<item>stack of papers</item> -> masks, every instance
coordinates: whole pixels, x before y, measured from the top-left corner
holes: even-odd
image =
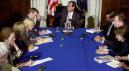
[[[116,60],[112,60],[111,62],[105,63],[108,65],[114,68],[116,68],[120,67],[120,62]]]
[[[50,34],[53,32],[49,30],[43,30],[39,32],[42,33],[39,35],[43,35]]]
[[[98,33],[102,31],[99,29],[87,29],[86,32],[90,33],[94,34],[92,33]]]
[[[31,66],[37,65],[43,63],[54,60],[50,57],[49,57],[39,60],[34,61],[32,65]]]
[[[108,55],[104,56],[99,56],[94,58],[95,61],[99,63],[111,62],[114,58],[112,56]]]

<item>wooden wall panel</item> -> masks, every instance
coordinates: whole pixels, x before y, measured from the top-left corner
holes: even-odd
[[[102,0],[102,10],[101,19],[101,23],[102,25],[105,24],[106,20],[105,21],[105,16],[107,12],[112,10],[113,11],[124,13],[126,17],[128,23],[129,21],[129,0]]]
[[[101,23],[102,25],[106,23],[106,21],[105,17],[107,12],[110,11],[119,11],[119,7],[120,3],[119,5],[120,1],[121,0],[102,0],[102,10],[101,19]]]
[[[8,18],[11,13],[14,9],[13,6],[14,2],[10,0],[2,0],[0,3],[0,20],[5,20],[5,18]]]
[[[30,0],[1,0],[0,5],[0,21],[4,21],[7,20],[12,13],[17,12],[24,16],[26,15],[28,10],[30,7]]]
[[[120,2],[119,11],[124,13],[126,17],[126,18],[129,25],[129,0],[120,0]]]

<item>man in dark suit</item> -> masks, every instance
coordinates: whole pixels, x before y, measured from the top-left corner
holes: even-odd
[[[71,25],[76,28],[79,27],[80,27],[80,21],[79,23],[80,19],[79,21],[80,17],[79,15],[76,11],[75,13],[76,3],[73,1],[69,1],[67,6],[67,10],[66,8],[62,13],[62,16],[60,24],[61,27],[64,27],[66,22],[69,21],[71,21]]]
[[[28,18],[34,21],[35,23],[35,28],[39,28],[40,26],[40,19],[41,21],[40,17],[39,12],[36,8],[30,8],[28,13],[27,18]]]
[[[108,13],[107,11],[106,18],[106,23],[101,26],[101,28],[103,31],[101,32],[105,35],[103,36],[109,36],[113,34],[109,34],[114,32],[114,27],[113,22],[114,24],[113,19],[114,21],[115,12],[113,11],[109,11]]]

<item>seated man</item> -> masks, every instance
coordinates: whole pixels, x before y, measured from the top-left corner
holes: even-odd
[[[40,26],[40,22],[41,20],[39,12],[36,8],[30,8],[28,14],[27,13],[27,18],[28,18],[34,21],[35,25],[34,28],[39,28]]]
[[[106,15],[106,23],[101,26],[101,28],[103,31],[103,33],[105,37],[108,36],[112,35],[112,34],[114,30],[114,26],[113,23],[114,25],[113,19],[114,21],[115,12],[111,11],[112,12],[108,12]]]
[[[108,35],[104,36],[105,37],[97,36],[95,37],[95,40],[96,42],[101,42],[102,39],[104,41],[105,45],[108,45],[109,47],[113,45],[114,46],[114,44],[120,44],[118,47],[122,44],[119,41],[117,41],[117,39],[115,38],[115,33],[114,32],[114,30],[121,27],[123,27],[127,25],[125,21],[125,16],[121,13],[115,15],[113,22],[114,22],[112,28],[109,29],[109,31],[107,31]],[[100,41],[97,40],[97,39],[100,39]],[[103,38],[105,38],[104,40]],[[115,27],[113,28],[113,27]],[[96,40],[97,40],[97,41]]]
[[[79,19],[80,17],[78,13],[74,11],[76,7],[76,3],[73,1],[69,1],[67,7],[67,11],[64,10],[62,13],[62,18],[61,19],[60,26],[63,27],[65,26],[65,22],[66,24],[69,20],[70,21],[72,26],[76,28],[81,26],[80,25]]]

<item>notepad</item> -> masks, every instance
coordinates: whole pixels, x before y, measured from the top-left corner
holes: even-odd
[[[48,62],[54,60],[50,57],[45,58],[40,60],[33,61],[35,62],[30,66],[34,66],[42,63]]]
[[[113,57],[109,55],[104,55],[106,56],[98,56],[94,58],[95,61],[99,63],[103,63],[110,62],[114,59]]]
[[[36,50],[40,47],[37,46],[34,46],[34,48],[30,50],[27,51],[31,52]]]
[[[53,32],[49,30],[42,30],[41,33],[43,32],[44,33],[39,35],[51,34]]]
[[[117,68],[120,67],[120,62],[116,60],[112,60],[111,62],[106,63],[107,65],[113,67],[113,68]]]
[[[73,32],[73,30],[66,30],[64,29],[63,31],[64,33],[69,32]]]
[[[98,29],[87,29],[86,32],[94,34],[92,33],[97,33],[102,31]]]
[[[53,32],[49,30],[48,31],[47,29],[45,34],[51,34]]]
[[[52,38],[43,38],[43,39],[39,41],[36,43],[35,44],[35,45],[39,45],[45,43],[53,42]]]

